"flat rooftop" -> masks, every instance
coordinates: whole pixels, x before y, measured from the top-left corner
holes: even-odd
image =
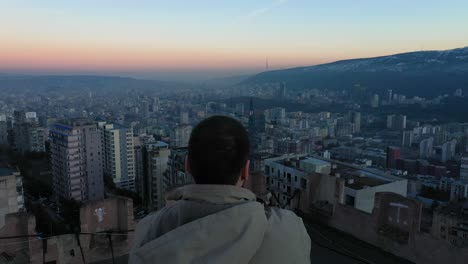
[[[319,166],[324,165],[330,165],[330,162],[324,161],[319,159],[308,157],[300,161],[307,163]]]
[[[16,172],[16,170],[11,168],[0,167],[0,177],[7,176],[11,175]]]
[[[362,177],[354,175],[352,176],[346,177],[346,182],[345,186],[355,190],[360,190],[365,188],[366,187],[373,187],[389,183],[388,181],[384,181],[380,179],[365,176],[363,177]],[[349,183],[348,179],[353,181],[353,183]]]

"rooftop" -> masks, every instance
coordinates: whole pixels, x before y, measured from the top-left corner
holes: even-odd
[[[16,172],[16,170],[11,168],[0,167],[0,177],[7,176],[11,175]]]
[[[157,142],[152,142],[148,143],[148,146],[157,147],[166,147],[170,146],[166,143],[162,141],[155,141]]]
[[[318,166],[323,165],[329,165],[330,163],[331,162],[324,161],[319,159],[308,157],[300,161],[311,164]]]
[[[367,177],[366,176],[362,177],[354,175],[353,175],[346,178],[347,179],[346,183],[346,187],[348,187],[355,190],[359,190],[363,189],[367,187],[373,187],[389,183],[389,182],[378,179],[377,178]]]

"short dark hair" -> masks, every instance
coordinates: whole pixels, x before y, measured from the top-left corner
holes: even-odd
[[[247,131],[240,122],[232,118],[224,116],[212,116],[200,122],[193,130],[190,137],[188,148],[188,160],[192,177],[197,184],[214,184],[235,185],[239,178],[241,170],[245,165],[248,159],[249,153],[249,140]]]

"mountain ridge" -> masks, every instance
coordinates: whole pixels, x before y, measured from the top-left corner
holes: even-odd
[[[314,89],[341,89],[359,84],[377,92],[383,88],[390,89],[410,95],[425,95],[435,96],[446,93],[458,88],[468,88],[468,46],[466,47],[447,50],[417,51],[374,57],[343,60],[311,66],[296,67],[287,69],[263,72],[251,77],[240,84],[244,85],[273,82],[286,82],[289,88],[295,90]],[[393,81],[395,88],[385,82]]]

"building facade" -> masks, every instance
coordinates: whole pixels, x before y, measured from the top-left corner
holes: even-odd
[[[184,147],[188,146],[189,138],[190,140],[190,135],[192,130],[192,126],[188,125],[181,125],[179,126],[178,126],[172,131],[170,136],[171,140],[171,147],[174,148]]]
[[[19,212],[24,210],[24,202],[23,191],[22,178],[19,172],[13,169],[9,168],[4,168],[0,167],[0,229],[5,225],[5,217],[7,214]]]
[[[171,149],[171,151],[168,162],[168,168],[165,175],[164,179],[164,183],[167,191],[169,191],[177,187],[185,185],[194,183],[193,179],[190,174],[186,173],[185,166],[186,159],[188,152],[188,148],[179,148],[175,149]]]
[[[432,157],[433,149],[433,144],[434,140],[431,136],[430,138],[427,138],[421,141],[419,145],[419,157],[422,159],[424,159]]]
[[[78,201],[99,200],[104,198],[104,182],[101,156],[102,156],[101,134],[96,124],[85,120],[74,120],[53,125],[49,133],[51,157],[50,155],[53,183],[53,189],[56,196],[67,199],[74,199]]]
[[[267,190],[270,191],[275,198],[273,202],[280,205],[288,205],[297,192],[306,189],[309,179],[309,175],[316,173],[329,174],[331,169],[331,164],[320,160],[309,157],[305,154],[296,154],[294,155],[285,155],[273,158],[265,159],[264,164],[264,174],[266,178],[266,182]]]
[[[464,204],[458,204],[443,208],[440,208],[434,212],[433,217],[431,234],[435,237],[446,241],[455,247],[464,249],[468,248],[468,205]]]
[[[15,146],[16,150],[22,153],[27,152],[45,152],[45,143],[47,136],[47,129],[38,126],[37,124],[24,122],[25,123],[15,123],[14,130]]]
[[[468,156],[465,156],[461,158],[460,171],[460,180],[467,182],[468,182]]]
[[[168,144],[160,141],[152,143],[145,144],[145,154],[147,167],[146,171],[146,175],[144,178],[144,183],[143,194],[144,200],[150,210],[157,210],[165,206],[165,195],[167,188],[164,179],[168,166],[168,162],[171,151]]]
[[[104,175],[112,178],[117,187],[133,191],[135,191],[135,176],[136,172],[135,163],[135,158],[133,138],[133,132],[132,128],[127,128],[117,124],[107,124],[101,121],[98,125],[101,132],[102,150],[102,156]]]
[[[0,145],[7,145],[8,143],[8,131],[7,120],[5,115],[0,115]]]
[[[395,193],[405,197],[407,196],[408,179],[395,179],[385,178],[362,171],[358,171],[357,173],[345,178],[345,204],[370,214],[373,211],[375,202],[375,195],[379,192],[386,192]]]
[[[388,147],[387,150],[387,168],[393,168],[393,169],[397,168],[397,160],[400,159],[401,155],[401,151],[400,148],[394,147]]]

